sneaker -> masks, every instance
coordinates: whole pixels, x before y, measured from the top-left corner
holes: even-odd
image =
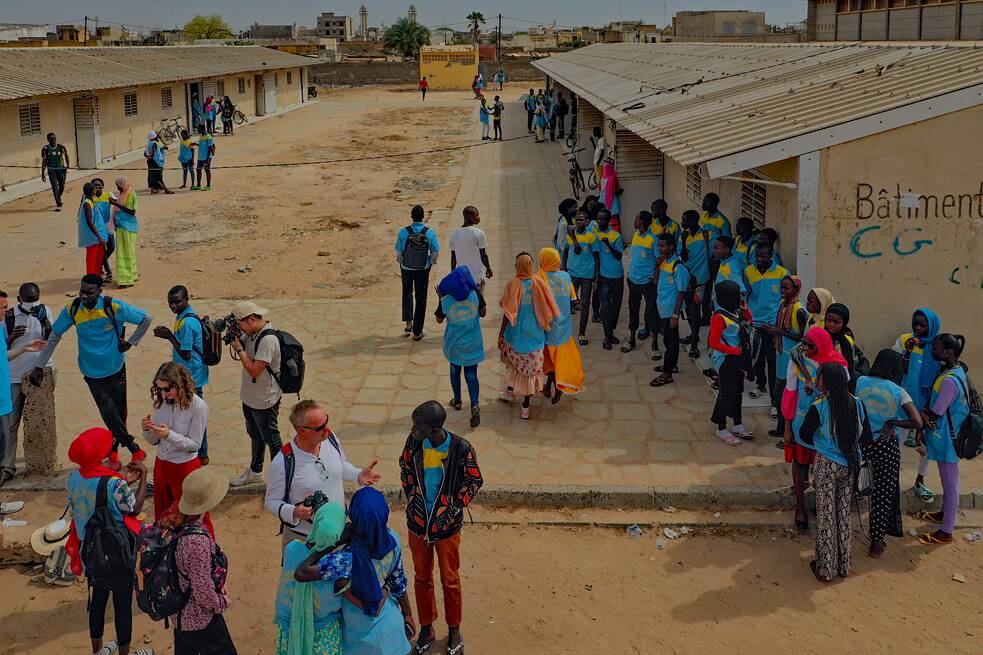
[[[201,187],[196,185],[195,186],[191,186],[190,189],[192,191],[200,191],[201,189]]]
[[[511,402],[515,400],[515,396],[513,392],[508,390],[504,390],[499,395],[499,399],[506,402]]]
[[[778,411],[775,407],[770,410],[770,419],[773,420],[777,420],[778,418]]]
[[[10,515],[20,511],[24,506],[24,501],[8,501],[10,502],[0,503],[0,516]]]
[[[531,407],[522,407],[520,417],[524,420],[529,420],[531,417]]]
[[[657,361],[661,360],[663,356],[659,349],[656,348],[651,351],[651,353],[650,357],[652,361]]]
[[[628,341],[623,344],[621,348],[621,353],[630,353],[634,348],[636,344],[632,341]]]
[[[210,191],[211,189],[211,187],[210,186],[206,186],[201,189],[203,191]]]
[[[478,405],[473,405],[471,408],[471,415],[469,423],[471,428],[477,428],[480,424],[480,411]]]
[[[637,339],[640,341],[646,340],[650,335],[650,330],[643,328],[637,331]]]
[[[250,484],[258,484],[264,482],[262,472],[256,472],[249,468],[247,468],[244,472],[235,478],[232,479],[229,484],[233,487],[238,487]]]
[[[608,339],[605,339],[602,344],[603,349],[608,350],[612,350],[612,341]]]
[[[616,345],[620,344],[620,340],[617,337],[613,336],[608,340],[613,344]]]
[[[700,352],[698,348],[691,348],[688,352],[688,357],[692,358],[693,359],[698,359],[700,356]]]
[[[420,332],[422,333],[413,335],[413,339],[414,341],[418,341],[422,340],[425,336],[425,332]]]

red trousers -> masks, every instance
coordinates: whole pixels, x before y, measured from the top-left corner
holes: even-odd
[[[154,503],[155,519],[159,519],[164,513],[168,509],[181,498],[183,481],[191,473],[201,467],[200,459],[196,457],[186,463],[178,464],[165,461],[158,457],[155,461],[153,474],[154,488]],[[202,519],[207,530],[215,537],[214,528],[210,519],[210,515],[206,512]]]
[[[101,244],[85,247],[86,259],[86,274],[95,274],[100,275],[102,274],[105,251],[105,246]]]
[[[433,543],[427,543],[424,538],[417,536],[411,532],[409,536],[409,544],[414,565],[414,589],[420,626],[432,625],[438,616],[437,611],[433,573],[433,563],[435,554],[438,561],[447,625],[452,628],[460,627],[462,618],[462,594],[460,574],[460,531],[452,537]]]

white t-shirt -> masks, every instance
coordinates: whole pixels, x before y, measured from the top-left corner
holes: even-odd
[[[603,136],[596,141],[593,162],[594,166],[601,165],[606,155],[606,142]]]
[[[480,283],[485,276],[485,267],[481,260],[480,250],[487,248],[486,235],[482,230],[474,226],[464,226],[454,230],[450,237],[450,250],[455,253],[458,266],[467,266],[476,282]]]
[[[360,469],[347,461],[344,450],[339,441],[340,454],[331,443],[327,438],[321,443],[318,458],[294,444],[292,449],[295,457],[295,467],[288,501],[284,501],[284,493],[286,482],[285,462],[282,452],[277,453],[270,464],[264,505],[267,510],[275,515],[296,533],[306,535],[310,533],[311,525],[309,521],[297,521],[293,516],[294,507],[317,490],[321,490],[330,501],[345,504],[345,497],[343,481],[357,482]]]
[[[44,336],[41,321],[28,313],[23,312],[19,304],[13,306],[14,326],[26,326],[26,331],[24,335],[13,341],[12,348],[20,347],[36,340],[44,340]],[[24,376],[29,374],[33,371],[40,356],[41,352],[25,352],[9,362],[11,383],[20,384]],[[55,318],[46,306],[42,305],[50,323]],[[49,361],[46,368],[53,369],[54,365]],[[0,320],[5,318],[0,314]]]

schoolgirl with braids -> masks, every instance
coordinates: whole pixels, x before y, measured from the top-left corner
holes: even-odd
[[[804,447],[815,449],[814,482],[816,501],[816,559],[809,564],[815,576],[821,582],[829,582],[836,576],[847,577],[851,561],[852,532],[850,511],[860,460],[860,447],[871,443],[872,437],[869,419],[864,404],[850,393],[847,372],[840,363],[824,363],[818,368],[816,385],[821,397],[811,405],[796,438]]]

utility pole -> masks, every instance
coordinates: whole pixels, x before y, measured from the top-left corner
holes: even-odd
[[[498,23],[497,46],[497,50],[496,57],[499,62],[501,62],[501,48],[502,26],[502,16],[500,13],[498,16]]]
[[[83,46],[87,45],[88,27],[87,29],[88,19],[86,15],[84,18],[84,27],[83,42]]]

